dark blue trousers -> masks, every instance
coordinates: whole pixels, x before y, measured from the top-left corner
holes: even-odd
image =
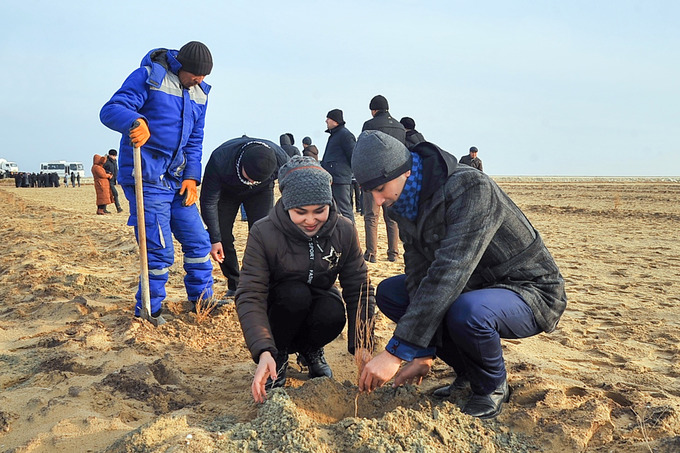
[[[443,334],[442,343],[437,348],[437,355],[454,369],[458,376],[468,376],[473,392],[484,395],[489,394],[507,378],[500,338],[513,339],[524,338],[538,334],[542,331],[537,324],[530,308],[519,295],[507,289],[489,288],[462,293],[453,303],[446,313],[443,322]],[[405,283],[406,276],[402,274],[383,280],[377,287],[376,300],[379,310],[396,323],[404,315],[410,302]]]

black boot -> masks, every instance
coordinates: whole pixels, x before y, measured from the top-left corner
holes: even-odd
[[[433,396],[440,398],[447,398],[455,391],[460,390],[464,390],[468,388],[470,384],[469,380],[466,376],[462,375],[460,376],[456,376],[455,380],[451,384],[437,389],[433,392]]]
[[[272,388],[284,387],[286,380],[286,373],[287,371],[289,354],[288,354],[287,350],[279,351],[275,359],[277,371],[277,376],[276,380],[272,381],[271,377],[267,378],[265,385],[265,389],[268,393]]]
[[[308,349],[300,353],[309,370],[309,377],[311,378],[327,376],[327,377],[332,378],[333,374],[331,369],[325,360],[323,348],[319,348],[317,349]]]
[[[469,415],[483,419],[488,419],[493,418],[500,414],[502,409],[502,404],[509,401],[510,395],[510,388],[505,379],[502,384],[495,389],[491,394],[485,395],[473,394],[472,398],[467,403],[463,409],[462,412]]]

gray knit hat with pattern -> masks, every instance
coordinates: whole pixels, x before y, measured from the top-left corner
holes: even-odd
[[[285,164],[280,169],[278,175],[279,185],[283,207],[287,210],[303,206],[316,205],[332,204],[332,194],[331,190],[332,176],[324,169],[323,169],[315,159],[307,156],[294,156]]]
[[[360,134],[354,149],[351,162],[353,172],[357,181],[364,190],[371,190],[389,181],[410,170],[412,165],[412,156],[406,146],[396,139],[380,131],[368,130]]]

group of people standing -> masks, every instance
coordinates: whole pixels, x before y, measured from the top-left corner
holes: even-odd
[[[211,53],[204,44],[193,40],[178,50],[152,49],[100,111],[102,123],[121,133],[119,182],[131,206],[129,225],[146,230],[152,318],[161,319],[169,268],[174,261],[173,236],[183,245],[186,295],[191,303],[214,296],[211,257],[218,262],[227,280],[227,297],[233,294],[245,341],[257,366],[251,387],[253,398],[261,403],[271,388],[285,385],[289,354],[298,353],[298,362],[308,367],[310,377],[333,376],[322,349],[348,325],[348,351],[361,365],[360,390],[370,392],[394,378],[394,386],[423,380],[437,355],[454,368],[457,377],[451,385],[437,391],[439,397],[469,386],[473,394],[462,411],[480,418],[495,417],[510,396],[500,338],[520,338],[554,330],[566,304],[563,278],[537,231],[510,198],[483,172],[458,162],[453,155],[424,140],[411,118],[392,119],[387,100],[379,94],[370,101],[371,116],[357,139],[345,126],[342,109],[329,110],[326,120],[329,137],[321,163],[315,146],[305,137],[302,154],[295,148],[292,134],[281,135],[279,145],[264,139],[244,136],[227,141],[212,152],[203,176],[201,170],[202,143],[209,86],[204,80],[213,68]],[[397,259],[399,237],[403,244],[406,273],[385,279],[375,289],[370,279],[366,262],[376,261],[374,224],[381,208],[389,226],[388,260]],[[398,325],[384,351],[377,354],[354,333],[363,327],[362,338],[371,338],[375,306]],[[366,251],[362,251],[355,228],[350,189],[354,179],[362,189],[367,229]],[[145,225],[137,224],[132,148],[141,148]],[[241,268],[234,249],[233,222],[241,205],[247,213],[249,233]],[[135,315],[141,315],[141,290],[137,290]],[[277,178],[282,197],[274,204],[274,185]],[[104,167],[105,158],[95,156],[95,164]],[[199,199],[197,185],[204,182]]]

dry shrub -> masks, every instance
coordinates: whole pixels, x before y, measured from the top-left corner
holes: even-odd
[[[195,308],[196,314],[195,319],[197,324],[201,324],[210,317],[212,313],[217,306],[219,301],[216,297],[204,298],[201,296],[196,303]]]
[[[373,332],[374,330],[375,316],[371,316],[369,301],[369,286],[370,282],[367,276],[366,282],[362,287],[359,298],[358,308],[356,313],[355,326],[355,352],[354,357],[358,372],[357,377],[357,382],[359,381],[361,374],[366,363],[370,360],[374,345]],[[361,392],[357,392],[355,399],[355,417],[358,417],[358,399]]]

